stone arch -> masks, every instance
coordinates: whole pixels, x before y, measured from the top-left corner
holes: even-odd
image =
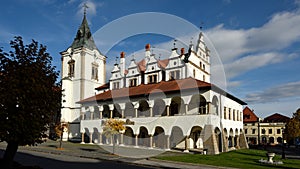
[[[135,142],[134,137],[135,139],[134,133],[131,127],[126,127],[124,134],[123,141],[124,139],[124,144],[127,145],[135,145]]]
[[[138,115],[141,116],[150,117],[150,108],[148,102],[145,100],[140,100],[139,103],[138,111]]]
[[[222,152],[222,135],[221,130],[217,127],[216,126],[214,133],[215,133],[216,141],[216,142],[218,146],[217,145],[218,149],[218,152]]]
[[[201,137],[200,136],[202,131],[202,127],[198,126],[193,126],[191,129],[190,133],[190,137],[192,141],[193,145],[192,143],[192,148],[198,149],[203,148],[203,141]]]
[[[122,111],[120,105],[116,103],[117,104],[114,104],[113,114],[113,118],[117,117],[120,118],[122,117]]]
[[[183,132],[181,128],[177,126],[174,126],[171,131],[170,139],[170,143],[169,147],[174,148],[178,146],[178,144],[182,142],[183,140],[184,142],[184,138],[185,138],[183,134]]]
[[[147,128],[143,126],[142,125],[139,129],[138,141],[138,145],[143,146],[149,147],[150,145],[150,141],[149,137],[150,139],[149,134]]]
[[[174,116],[176,114],[184,114],[186,113],[185,110],[184,102],[182,98],[177,96],[175,98],[174,96],[171,100],[170,109],[170,116]]]
[[[218,96],[213,96],[212,102],[211,113],[214,114],[219,115],[219,101],[217,97]]]
[[[274,137],[270,137],[269,140],[269,142],[270,144],[274,144],[275,141]]]
[[[135,110],[133,104],[131,102],[127,102],[125,105],[125,109],[124,114],[125,118],[130,118],[135,117]]]
[[[153,116],[165,116],[167,115],[166,110],[166,106],[165,102],[161,99],[158,99],[154,100],[153,112]]]
[[[156,126],[155,129],[154,136],[153,134],[153,139],[154,147],[162,148],[162,149],[166,148],[166,137],[165,132],[163,128],[159,126]]]
[[[103,114],[102,112],[103,116],[102,114],[103,118],[110,118],[110,113],[109,106],[107,105],[103,105]]]
[[[188,107],[188,111],[192,114],[207,114],[206,106],[207,104],[206,98],[199,94],[196,95],[193,95],[189,103]]]

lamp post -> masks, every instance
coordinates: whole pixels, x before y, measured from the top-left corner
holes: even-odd
[[[285,151],[284,146],[285,148],[284,141],[284,128],[282,128],[282,159],[285,159]]]

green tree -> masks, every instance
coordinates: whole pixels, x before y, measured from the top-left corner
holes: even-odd
[[[113,149],[113,154],[115,154],[115,136],[120,133],[120,132],[125,130],[125,125],[124,127],[125,122],[121,120],[115,119],[109,119],[105,121],[103,129],[103,134],[107,137],[112,137]]]
[[[0,53],[0,119],[1,123],[0,128],[0,141],[7,141],[7,146],[4,154],[3,159],[7,168],[11,165],[19,145],[35,145],[38,143],[42,143],[52,119],[56,115],[61,106],[61,90],[57,81],[58,76],[59,74],[51,64],[53,58],[46,51],[46,46],[43,45],[33,40],[30,44],[24,45],[22,37],[14,37],[16,38],[9,43],[12,49],[9,53],[5,53],[1,48]]]
[[[286,125],[286,132],[287,140],[289,141],[293,141],[295,138],[300,137],[300,107],[294,114],[293,112],[293,117],[291,119]]]

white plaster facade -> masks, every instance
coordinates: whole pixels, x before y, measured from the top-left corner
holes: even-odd
[[[151,53],[149,43],[145,47],[145,58],[137,63],[133,58],[128,68],[125,68],[126,57],[124,52],[121,53],[120,64],[115,64],[110,76],[108,84],[104,85],[105,79],[105,58],[98,50],[85,47],[77,49],[70,48],[62,53],[62,63],[63,89],[66,96],[62,111],[62,118],[69,119],[71,123],[78,122],[78,126],[72,128],[77,135],[70,131],[69,138],[81,134],[82,143],[86,142],[100,144],[111,144],[112,139],[104,137],[102,125],[106,119],[114,118],[126,121],[126,130],[118,136],[118,141],[120,145],[166,149],[176,148],[185,151],[199,151],[205,149],[211,154],[216,154],[227,151],[231,148],[247,147],[243,131],[243,116],[242,111],[244,102],[210,83],[210,53],[204,42],[202,33],[200,33],[196,47],[191,44],[186,53],[183,47],[178,54],[176,47],[172,50],[171,55],[165,60],[156,59],[155,53]],[[92,63],[97,63],[99,80],[90,79]],[[69,77],[70,71],[69,67],[70,60],[75,60],[75,70],[74,77]],[[95,95],[95,88],[102,85],[106,86]]]

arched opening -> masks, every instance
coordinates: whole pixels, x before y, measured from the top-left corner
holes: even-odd
[[[180,128],[176,126],[172,128],[170,139],[170,143],[169,147],[172,148],[178,147],[177,146],[177,144],[179,148],[184,148],[184,145],[179,145],[179,143],[183,142],[185,137],[184,136],[182,131],[181,128]]]
[[[219,102],[217,97],[215,96],[213,96],[212,102],[211,113],[218,115],[219,115]]]
[[[133,104],[131,102],[127,102],[125,105],[125,109],[124,114],[125,118],[130,118],[135,117],[135,112]]]
[[[194,149],[198,149],[203,148],[203,141],[200,137],[202,129],[202,128],[198,126],[194,126],[194,128],[193,126],[190,133],[190,137],[193,141],[193,147]]]
[[[278,137],[277,140],[277,141],[279,144],[282,143],[282,137]]]
[[[215,130],[216,143],[218,144],[218,151],[221,152],[222,152],[222,135],[220,134],[222,134],[219,128],[216,127]]]
[[[262,138],[262,144],[266,144],[267,143],[267,139],[264,135]]]
[[[122,111],[119,104],[114,104],[113,117],[114,119],[116,117],[121,118],[122,116],[121,112],[122,114],[121,110]]]
[[[148,102],[145,100],[141,100],[139,103],[138,114],[139,116],[144,117],[149,117],[150,115],[150,108]]]
[[[193,95],[190,102],[188,106],[188,110],[190,114],[207,114],[206,106],[207,104],[206,100],[202,95],[198,94],[197,95]]]
[[[228,143],[228,147],[233,147],[234,145],[234,138],[233,129],[231,128],[229,132]]]
[[[141,146],[149,147],[150,145],[150,143],[148,131],[145,127],[140,127],[140,131],[138,137],[138,144]]]
[[[108,105],[104,105],[103,108],[103,118],[110,118],[110,113],[109,106]]]
[[[164,130],[162,127],[156,127],[155,130],[153,141],[154,145],[152,146],[156,147],[161,148],[163,149],[166,148],[166,138]]]
[[[162,99],[158,99],[154,101],[153,111],[153,115],[156,116],[166,116],[167,112],[166,114],[166,107],[165,103]]]
[[[100,119],[100,114],[99,107],[98,106],[94,106],[94,113],[93,118],[96,119]]]
[[[269,143],[272,144],[274,144],[274,137],[270,137],[269,139]]]
[[[184,101],[179,97],[175,97],[173,98],[172,98],[170,106],[170,116],[174,116],[176,114],[185,114],[186,112],[185,113]]]
[[[133,131],[130,127],[126,127],[123,139],[124,140],[124,144],[127,145],[135,145],[134,138],[135,138],[134,135]]]

